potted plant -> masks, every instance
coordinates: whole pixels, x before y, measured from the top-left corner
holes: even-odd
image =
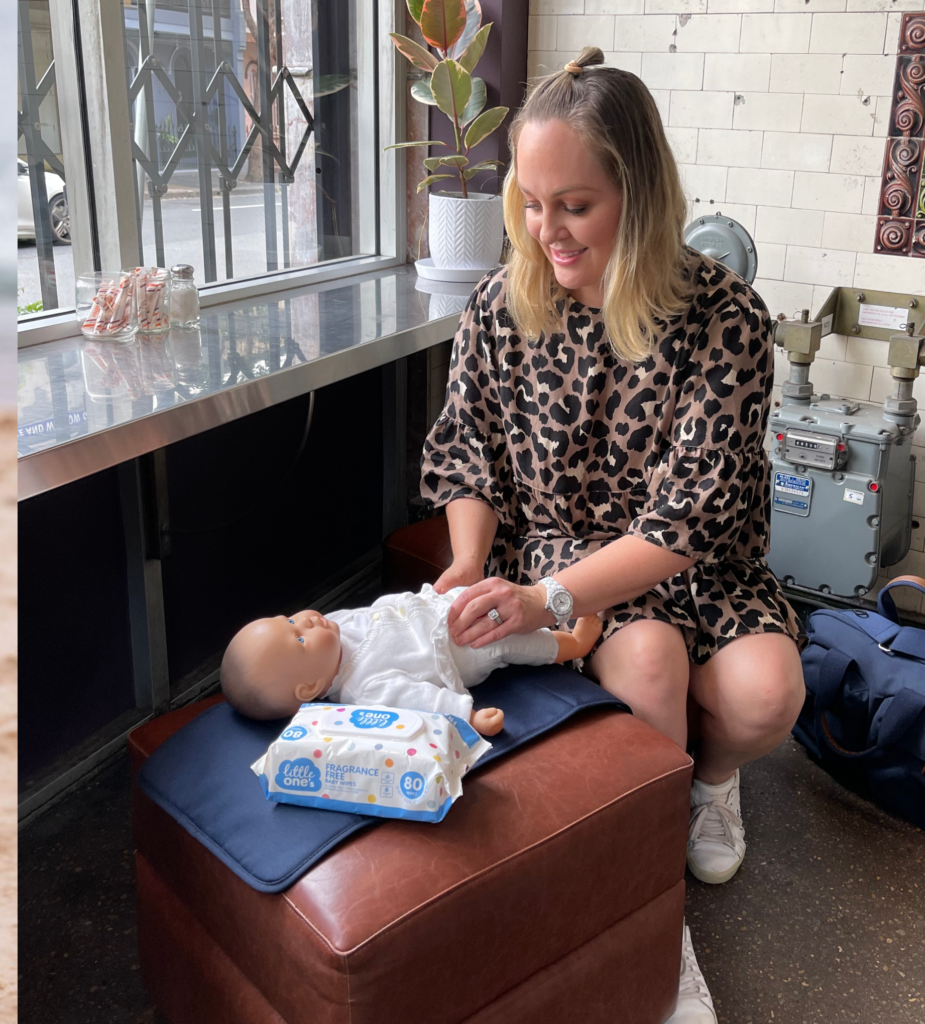
[[[509,110],[501,105],[484,111],[487,96],[485,82],[472,74],[484,51],[491,25],[481,26],[480,0],[407,0],[408,9],[428,45],[437,51],[439,58],[409,37],[390,32],[395,47],[416,67],[428,75],[412,85],[412,96],[420,102],[438,107],[453,123],[455,151],[444,142],[433,140],[403,143],[385,148],[440,147],[448,151],[422,160],[427,174],[417,186],[418,193],[439,181],[458,180],[459,190],[429,192],[428,205],[430,260],[417,260],[418,272],[437,279],[450,280],[476,279],[499,263],[503,241],[503,204],[500,196],[468,191],[468,181],[481,170],[502,165],[498,160],[485,160],[471,165],[469,152],[499,127]]]

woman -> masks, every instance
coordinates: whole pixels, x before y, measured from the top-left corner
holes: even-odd
[[[589,613],[603,612],[604,634],[586,665],[603,686],[627,702],[637,716],[687,749],[689,719],[697,739],[687,864],[698,878],[716,884],[733,876],[746,853],[739,798],[739,766],[770,752],[789,732],[803,702],[799,623],[764,561],[768,543],[768,464],[763,448],[773,376],[769,315],[758,294],[727,268],[683,246],[686,203],[654,100],[635,75],[603,67],[601,50],[586,47],[577,61],[538,82],[510,127],[512,163],[504,184],[505,221],[511,245],[508,264],[480,281],[463,315],[456,339],[445,406],[424,447],[422,494],[436,505],[446,505],[454,558],[436,587],[470,586],[450,610],[450,631],[457,643],[476,646]],[[685,927],[679,1005],[671,1022],[713,1022],[716,1018]]]

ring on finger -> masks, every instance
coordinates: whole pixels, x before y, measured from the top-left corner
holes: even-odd
[[[504,622],[496,608],[491,608],[487,613],[487,617],[494,621],[497,625],[501,625]]]

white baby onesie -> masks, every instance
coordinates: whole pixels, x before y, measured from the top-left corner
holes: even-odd
[[[374,704],[451,714],[468,721],[474,701],[466,688],[484,681],[493,670],[513,664],[552,664],[558,656],[558,643],[548,628],[530,634],[514,635],[478,649],[456,645],[447,631],[447,616],[454,599],[467,588],[458,587],[441,596],[427,583],[418,595],[410,592],[383,596],[367,608],[338,611],[325,616],[340,626],[343,653],[340,669],[324,699],[353,704]]]

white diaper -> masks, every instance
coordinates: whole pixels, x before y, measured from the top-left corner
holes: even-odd
[[[304,704],[283,733],[251,767],[258,776],[268,800],[363,814],[440,822],[462,791],[462,777],[491,746],[466,721],[451,715],[384,707],[314,703]]]

